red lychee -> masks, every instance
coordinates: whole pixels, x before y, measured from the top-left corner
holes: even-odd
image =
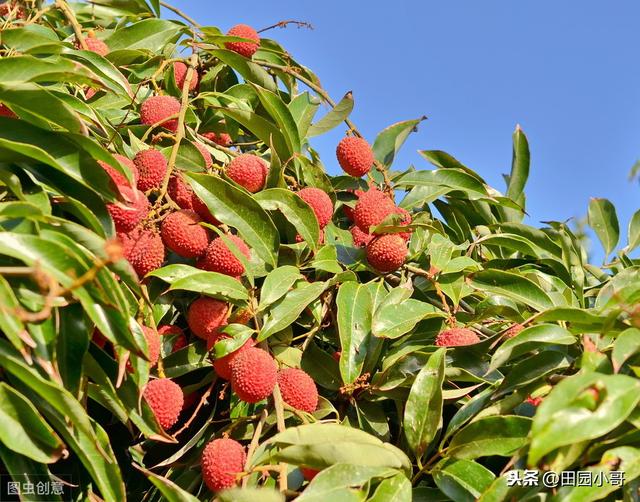
[[[109,53],[109,48],[106,43],[102,40],[97,38],[90,37],[86,37],[85,42],[87,46],[87,50],[98,54],[104,57]],[[83,49],[79,41],[76,41],[75,45],[77,49]]]
[[[249,42],[226,42],[225,47],[230,50],[249,58],[251,58],[258,49],[260,41],[260,38],[256,30],[249,26],[244,24],[239,24],[234,26],[228,31],[227,35],[253,40],[255,41],[255,43]]]
[[[325,243],[325,234],[323,229],[320,229],[318,243],[321,245]],[[304,241],[303,237],[299,234],[296,234],[295,239],[295,243],[300,243]]]
[[[303,370],[295,368],[288,368],[278,372],[277,381],[284,401],[293,408],[311,413],[316,410],[318,402],[318,393],[316,385],[312,378]]]
[[[297,195],[305,201],[312,209],[317,219],[320,228],[324,228],[331,220],[333,215],[333,204],[328,194],[319,188],[311,187],[307,187],[297,192]]]
[[[159,96],[153,96],[145,100],[141,106],[140,113],[141,122],[146,125],[153,125],[160,124],[165,128],[173,132],[177,132],[178,122],[177,114],[179,114],[181,106],[179,101],[175,98],[170,96],[157,95]],[[173,118],[168,118],[173,116]]]
[[[504,333],[503,338],[508,339],[512,338],[518,335],[524,328],[525,327],[521,324],[515,323],[517,324],[514,324]]]
[[[367,260],[372,267],[378,271],[385,273],[393,271],[401,267],[404,263],[408,254],[407,245],[403,238],[396,234],[387,234],[376,237],[369,242],[366,247],[366,252]]]
[[[167,160],[161,152],[155,149],[148,149],[137,152],[133,162],[137,168],[138,172],[138,179],[137,186],[139,190],[145,192],[151,189],[159,188],[161,186],[167,171]]]
[[[300,470],[305,480],[310,481],[311,481],[318,475],[320,471],[316,469],[304,467],[299,467]]]
[[[344,206],[343,204],[343,211],[345,215],[351,222],[355,222],[354,217],[354,208],[351,207],[345,204]],[[350,189],[346,192],[351,192],[355,194],[358,199],[364,192],[364,191],[359,189],[355,189],[355,190]]]
[[[335,361],[339,363],[341,356],[341,351],[335,351],[332,356]]]
[[[150,203],[144,194],[138,190],[125,186],[120,187],[120,192],[125,202],[107,203],[107,209],[113,219],[117,233],[126,233],[134,229],[146,216],[150,210]]]
[[[370,228],[378,225],[388,216],[396,212],[397,208],[392,200],[382,191],[375,189],[371,189],[361,194],[354,210],[354,219],[356,224],[364,233],[370,233]]]
[[[143,277],[152,271],[161,267],[165,257],[165,249],[161,239],[157,232],[139,227],[137,227],[129,233],[123,234],[119,234],[118,237],[122,245],[122,252],[124,257],[131,265],[139,277]]]
[[[230,135],[226,133],[206,132],[201,135],[210,141],[221,146],[227,147],[232,144],[232,139]]]
[[[2,116],[12,118],[17,118],[17,115],[9,108],[5,105],[4,104],[0,104],[0,116]]]
[[[369,172],[374,162],[374,157],[372,149],[365,139],[351,136],[343,138],[338,145],[336,151],[338,161],[343,170],[348,174],[355,177],[360,177]]]
[[[442,347],[453,347],[471,345],[480,342],[480,340],[476,333],[467,328],[450,328],[439,333],[435,340],[435,345]]]
[[[542,397],[538,397],[534,398],[532,396],[528,396],[526,400],[524,402],[529,404],[535,407],[539,406],[543,400]]]
[[[201,460],[202,476],[205,483],[210,490],[217,491],[235,486],[237,482],[237,475],[243,472],[246,459],[245,451],[243,446],[235,440],[228,438],[220,438],[212,441],[207,444],[203,451]]]
[[[171,176],[168,187],[168,193],[172,200],[182,209],[190,209],[194,211],[205,221],[213,225],[217,225],[221,223],[213,216],[204,202],[196,196],[192,189],[184,180],[181,174]]]
[[[231,366],[236,356],[255,345],[255,341],[253,339],[249,338],[240,348],[233,352],[221,358],[215,360],[213,364],[214,369],[217,375],[221,378],[225,380],[231,380]]]
[[[402,216],[402,220],[400,221],[399,225],[404,226],[408,226],[412,221],[412,217],[410,213],[406,209],[398,207],[396,212]],[[411,238],[412,230],[408,230],[407,232],[402,232],[398,233],[406,242]]]
[[[24,9],[21,7],[17,7],[15,1],[10,2],[10,0],[0,4],[0,16],[5,17],[12,13],[15,18],[20,19],[25,19],[26,15]]]
[[[194,142],[193,145],[198,149],[202,156],[204,160],[206,169],[210,169],[213,165],[213,161],[210,153],[207,149],[202,143],[198,142]]]
[[[161,231],[162,240],[169,249],[177,254],[186,258],[196,258],[202,255],[207,249],[209,242],[209,237],[207,229],[199,224],[202,220],[194,211],[186,210],[181,210],[169,214],[162,222]]]
[[[250,192],[255,193],[261,190],[265,184],[269,168],[266,162],[256,155],[250,154],[242,154],[232,160],[227,166],[225,172],[229,178]]]
[[[221,237],[217,237],[211,241],[201,262],[198,266],[204,270],[216,272],[235,277],[239,277],[244,274],[245,268],[242,262],[235,256]],[[237,236],[231,234],[226,236],[247,259],[250,259],[250,250],[246,244]]]
[[[148,381],[143,394],[145,399],[153,411],[158,422],[164,429],[168,429],[174,425],[177,421],[184,404],[184,396],[181,387],[170,379],[161,378]]]
[[[179,335],[183,334],[183,330],[179,326],[173,325],[162,325],[158,327],[158,334],[161,336]]]
[[[253,347],[247,349],[239,354],[235,357],[231,366],[231,382],[233,391],[237,394],[240,400],[250,403],[256,403],[266,398],[273,392],[277,379],[277,364],[271,355],[267,352],[261,349]]]
[[[103,161],[97,160],[98,164],[105,170],[117,186],[132,186],[123,174],[110,165]],[[124,156],[119,154],[113,154],[113,156],[117,161],[131,172],[133,176],[134,183],[136,183],[139,178],[139,173],[137,167],[131,160]]]
[[[177,336],[173,343],[172,349],[172,353],[180,350],[184,348],[188,345],[188,341],[185,335],[181,335]]]
[[[202,297],[192,302],[188,310],[187,319],[188,326],[193,334],[205,340],[209,340],[214,339],[220,336],[219,329],[226,325],[229,309],[228,304],[220,300],[208,297]]]
[[[360,248],[364,247],[372,240],[374,236],[370,234],[364,232],[354,225],[350,229],[353,241],[354,246]]]
[[[161,350],[161,340],[156,330],[152,328],[146,326],[142,326],[142,330],[144,334],[148,348],[149,365],[153,368],[158,362]]]
[[[182,90],[185,82],[188,68],[186,64],[182,62],[173,62],[174,79],[176,84],[179,89]],[[197,71],[194,71],[192,77],[189,87],[190,92],[195,90],[198,84],[199,78]]]

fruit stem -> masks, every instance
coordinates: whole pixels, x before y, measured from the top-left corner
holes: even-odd
[[[256,426],[255,431],[248,449],[244,470],[248,473],[250,467],[253,455],[258,446],[263,427],[269,415],[269,414],[266,408],[263,409],[260,415],[260,420]],[[249,478],[248,476],[244,476],[242,480],[242,485],[243,489],[247,485]]]
[[[276,28],[286,28],[290,24],[295,24],[299,28],[306,28],[312,30],[314,29],[311,23],[303,21],[291,20],[284,20],[277,23],[261,29],[256,32],[258,33],[262,33],[269,30]]]

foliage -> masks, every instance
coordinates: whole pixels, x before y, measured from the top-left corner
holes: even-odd
[[[530,148],[520,127],[513,133],[513,163],[504,194],[488,186],[478,174],[442,150],[419,152],[436,169],[395,170],[397,150],[422,119],[399,122],[382,131],[372,144],[377,166],[367,180],[391,193],[412,218],[407,262],[396,271],[381,275],[368,265],[364,250],[354,246],[345,209],[355,205],[354,189],[367,189],[367,181],[348,176],[328,176],[309,139],[346,123],[350,134],[359,134],[348,117],[355,103],[350,93],[334,104],[312,71],[294,60],[276,41],[264,38],[251,59],[225,48],[225,43],[248,40],[223,35],[218,28],[159,18],[159,2],[151,0],[96,0],[91,3],[13,3],[1,21],[0,100],[6,107],[0,119],[0,396],[0,459],[10,476],[72,476],[74,499],[135,500],[370,500],[540,500],[545,492],[553,501],[632,497],[640,471],[639,403],[640,399],[640,267],[629,255],[640,243],[640,218],[633,217],[624,248],[614,206],[598,198],[589,204],[589,223],[610,259],[601,269],[587,262],[581,242],[562,221],[535,228],[523,223]],[[180,172],[220,225],[202,224],[214,235],[239,235],[252,250],[249,258],[230,246],[247,271],[239,280],[197,268],[197,262],[170,253],[162,266],[140,279],[124,258],[107,206],[123,196],[97,162],[104,161],[132,181],[132,173],[114,159],[115,153],[131,158],[150,145],[161,150],[171,168],[161,185],[147,193],[152,205],[144,223],[151,229],[177,208],[167,193],[168,174]],[[280,367],[301,367],[313,378],[321,395],[317,409],[309,414],[284,405],[278,386],[271,397],[255,404],[244,403],[212,369],[213,361],[236,350],[251,336],[273,355]],[[185,348],[172,352],[175,336],[163,336],[159,366],[149,364],[149,348],[141,326],[177,325],[186,330],[188,305],[202,294],[233,305],[225,338],[213,346],[190,334]],[[225,435],[250,447],[241,487],[214,495],[203,485],[199,467],[201,451],[209,441]],[[508,487],[506,470],[625,470],[626,486],[565,487],[554,493],[544,486]],[[165,376],[180,384],[188,401],[176,426],[163,431],[142,394],[149,379]],[[265,189],[251,194],[226,176],[224,168],[239,152],[259,154],[270,166]],[[140,124],[140,104],[153,94],[173,95],[181,101],[177,133]],[[330,195],[336,212],[322,234],[311,207],[293,194],[303,186],[318,187]],[[481,340],[465,347],[437,347],[437,334],[455,326],[472,329]],[[91,34],[105,41],[111,51],[105,57],[82,48]],[[225,147],[203,136],[203,132],[229,133],[234,144]],[[182,89],[177,83],[172,63],[180,60],[189,67]],[[375,230],[393,233],[408,229],[392,217]],[[299,466],[322,471],[310,482],[304,481]],[[205,145],[214,162],[209,168],[194,143]],[[200,83],[192,93],[184,92],[197,74]],[[506,335],[515,325],[524,328],[512,338]],[[322,102],[330,104],[329,111],[317,117]]]

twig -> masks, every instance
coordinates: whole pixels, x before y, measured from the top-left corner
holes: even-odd
[[[75,16],[75,15],[68,5],[65,0],[56,0],[56,5],[63,13],[69,22],[72,26],[77,40],[80,45],[84,50],[88,50],[88,46],[82,34],[82,29]]]
[[[256,32],[260,33],[276,28],[286,28],[290,24],[295,24],[299,28],[305,28],[313,30],[313,26],[309,22],[293,20],[284,20],[275,24],[259,30]]]
[[[276,384],[273,393],[274,406],[276,414],[278,432],[284,432],[286,428],[284,417],[284,408],[283,399],[278,384]],[[280,463],[281,470],[279,477],[279,488],[281,492],[287,490],[286,463]]]
[[[261,411],[260,419],[255,429],[254,434],[247,453],[245,465],[244,469],[248,472],[252,459],[254,453],[258,446],[263,426],[267,419],[269,414],[266,408],[263,408],[262,413]],[[242,481],[242,488],[246,487],[249,478],[245,476]]]
[[[189,427],[206,401],[206,400],[210,395],[213,389],[216,380],[214,379],[208,388],[202,396],[196,408],[193,413],[189,419],[173,436],[177,436]]]
[[[202,26],[192,18],[182,11],[171,5],[163,1],[160,1],[160,5],[166,8],[181,17],[195,27],[199,28]]]
[[[414,274],[425,278],[433,284],[437,294],[441,301],[443,305],[444,309],[448,316],[449,323],[455,323],[455,318],[452,313],[447,303],[446,298],[441,289],[438,282],[435,279],[432,274],[418,267],[413,266],[408,264],[403,267]]]

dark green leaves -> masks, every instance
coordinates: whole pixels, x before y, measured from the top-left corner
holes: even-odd
[[[405,408],[403,425],[407,442],[418,459],[422,457],[429,447],[436,434],[441,427],[443,399],[442,394],[442,386],[444,375],[446,349],[440,348],[430,356],[426,364],[417,376],[412,386]]]
[[[485,456],[511,456],[520,448],[528,443],[527,435],[531,426],[531,420],[525,417],[513,416],[496,416],[482,418],[469,424],[458,432],[452,439],[447,449],[447,454],[452,457],[462,459],[472,459]]]
[[[171,21],[158,19],[145,19],[116,31],[109,37],[105,41],[111,51],[140,49],[152,52],[158,52],[168,43],[176,40],[185,28],[176,23]]]
[[[470,285],[475,288],[491,294],[497,294],[506,296],[522,303],[536,310],[543,310],[553,307],[553,302],[549,295],[536,284],[532,281],[518,274],[496,270],[489,269],[473,274]]]

